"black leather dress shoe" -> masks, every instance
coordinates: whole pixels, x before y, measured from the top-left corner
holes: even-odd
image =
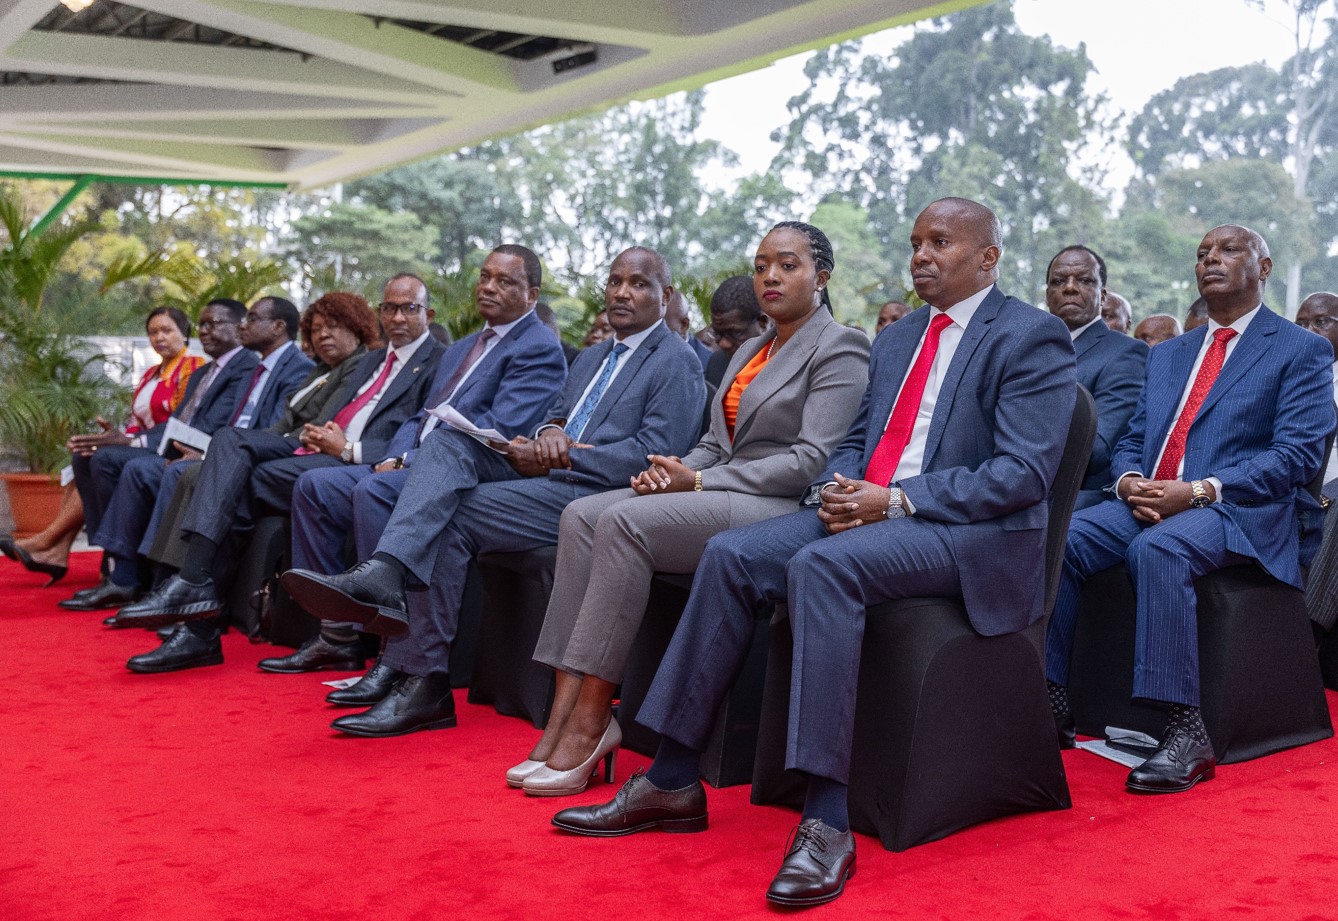
[[[1076,734],[1075,719],[1071,709],[1062,711],[1052,711],[1055,721],[1059,749],[1074,749],[1076,745]]]
[[[70,598],[58,602],[58,606],[66,610],[83,611],[92,611],[120,607],[134,601],[138,594],[138,588],[121,586],[107,580],[93,588],[80,591]]]
[[[810,906],[832,901],[842,893],[846,881],[855,873],[855,849],[853,835],[850,831],[840,832],[817,819],[805,819],[792,834],[787,854],[766,895],[767,901],[786,906]]]
[[[362,644],[356,639],[348,643],[331,644],[321,634],[306,641],[296,652],[288,656],[262,659],[258,663],[258,668],[267,672],[282,674],[295,674],[327,670],[340,671],[357,671],[363,669],[365,662]]]
[[[222,664],[223,658],[219,636],[216,631],[211,638],[199,638],[189,629],[183,627],[174,631],[156,650],[130,658],[125,665],[129,670],[140,673],[161,673]]]
[[[403,583],[392,567],[378,560],[368,560],[341,574],[329,575],[299,569],[289,570],[281,575],[281,585],[309,613],[328,621],[358,623],[368,632],[389,637],[399,636],[408,632],[408,615]]]
[[[365,712],[338,718],[331,723],[332,728],[355,736],[376,738],[402,735],[420,730],[453,728],[458,725],[449,677],[447,673],[434,673],[426,676],[406,675],[394,686],[389,695]]]
[[[683,833],[703,831],[709,826],[705,790],[699,780],[679,790],[665,791],[653,785],[647,778],[644,770],[638,769],[620,789],[612,801],[599,805],[568,808],[557,813],[551,821],[557,828],[579,835],[602,837],[620,836],[657,828],[669,833]]]
[[[173,575],[137,602],[125,606],[118,613],[116,626],[154,628],[188,620],[197,620],[213,616],[219,608],[218,594],[211,579],[201,584],[187,582],[178,575]]]
[[[352,707],[361,706],[369,707],[378,703],[388,695],[394,686],[406,674],[382,663],[379,656],[369,671],[354,684],[346,688],[331,691],[326,697],[327,702],[335,705]]]
[[[1132,791],[1150,793],[1173,793],[1186,791],[1201,780],[1213,779],[1215,772],[1215,754],[1210,742],[1198,743],[1182,729],[1171,729],[1160,746],[1148,760],[1130,772],[1126,781],[1127,788]]]

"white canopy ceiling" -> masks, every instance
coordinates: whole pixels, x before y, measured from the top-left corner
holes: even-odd
[[[651,97],[766,65],[781,56],[969,5],[979,0],[556,0],[287,0],[137,0],[132,4],[103,0],[76,14],[54,0],[0,0],[0,171],[283,184],[297,188],[319,187],[636,97]]]

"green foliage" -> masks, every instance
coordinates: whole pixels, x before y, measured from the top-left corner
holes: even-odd
[[[1009,3],[972,7],[919,29],[891,55],[865,53],[862,42],[841,45],[817,52],[806,67],[811,86],[790,102],[792,125],[772,136],[783,144],[773,170],[802,170],[827,197],[864,208],[879,246],[874,254],[887,271],[904,272],[909,226],[918,212],[935,198],[956,194],[991,204],[1005,226],[1004,277],[1028,277],[1037,262],[1069,241],[1086,238],[1103,223],[1107,204],[1097,189],[1099,174],[1074,165],[1089,145],[1106,143],[1110,127],[1098,115],[1104,99],[1086,89],[1092,66],[1082,45],[1076,50],[1056,48],[1047,37],[1026,36],[1017,26]]]
[[[888,298],[888,262],[880,254],[881,248],[867,211],[857,205],[829,199],[816,208],[809,222],[822,229],[832,243],[836,267],[828,283],[828,290],[835,317],[843,323],[855,322],[871,327],[881,306]]]
[[[303,277],[306,297],[310,300],[329,290],[356,291],[379,301],[380,287],[394,274],[405,271],[425,275],[432,271],[432,256],[440,237],[435,226],[422,224],[416,215],[407,212],[393,213],[377,206],[352,203],[335,203],[319,212],[306,215],[292,221],[286,254],[298,267]]]

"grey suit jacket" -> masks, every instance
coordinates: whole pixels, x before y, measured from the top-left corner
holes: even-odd
[[[847,431],[858,410],[866,384],[871,343],[864,334],[837,323],[826,309],[818,309],[774,355],[741,395],[733,442],[728,435],[722,401],[740,370],[760,352],[770,346],[773,336],[769,334],[746,341],[733,357],[710,408],[711,425],[701,442],[682,460],[687,467],[701,471],[703,489],[732,491],[750,495],[798,499],[826,464],[828,455]]]
[[[548,474],[552,480],[611,488],[625,485],[631,477],[645,469],[647,454],[673,455],[687,448],[698,429],[706,389],[698,360],[688,344],[660,323],[627,359],[627,363],[598,402],[580,438],[592,447],[570,449],[571,469],[553,469]],[[600,370],[617,341],[612,338],[582,352],[547,416],[555,424],[565,423],[576,410],[586,387]]]

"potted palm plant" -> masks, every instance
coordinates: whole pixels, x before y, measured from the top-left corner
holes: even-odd
[[[58,319],[42,309],[45,295],[71,245],[96,228],[86,221],[35,231],[29,226],[18,193],[0,188],[0,227],[6,232],[6,244],[0,251],[0,419],[0,448],[26,470],[0,474],[7,487],[17,533],[40,530],[52,519],[59,504],[60,486],[55,474],[69,459],[64,445],[73,433],[87,429],[98,415],[123,412],[129,394],[104,374],[105,357],[92,352],[84,341],[61,331]],[[129,256],[109,266],[101,291],[132,278],[150,276],[179,277],[188,282],[200,273],[188,255]]]

